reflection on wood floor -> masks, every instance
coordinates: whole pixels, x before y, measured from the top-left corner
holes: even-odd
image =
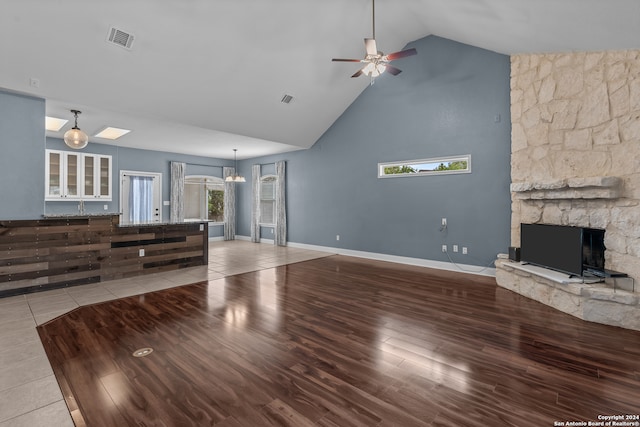
[[[77,426],[368,426],[553,426],[555,421],[598,421],[598,415],[640,414],[640,333],[584,322],[496,286],[494,279],[341,256],[333,256],[83,307],[39,327],[39,333]],[[154,349],[147,357],[135,358],[131,353],[146,346]]]

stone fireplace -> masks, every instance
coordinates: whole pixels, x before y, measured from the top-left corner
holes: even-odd
[[[640,50],[586,53],[516,55],[511,57],[511,109],[512,131],[511,184],[512,204],[511,240],[512,246],[520,246],[520,223],[544,223],[605,229],[605,263],[607,268],[626,273],[636,281],[635,293],[618,290],[574,287],[572,292],[566,289],[572,297],[596,295],[597,305],[573,298],[569,304],[585,305],[576,310],[557,307],[551,300],[555,291],[563,291],[561,285],[545,283],[554,289],[536,299],[582,318],[640,330],[640,314],[638,286],[640,279]],[[502,287],[513,288],[524,279],[524,273],[511,271],[507,261],[498,261],[497,280]],[[545,281],[534,276],[529,281]]]

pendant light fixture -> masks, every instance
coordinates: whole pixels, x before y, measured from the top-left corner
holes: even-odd
[[[234,153],[234,171],[233,175],[230,175],[225,178],[225,182],[236,182],[241,183],[246,182],[245,178],[244,177],[239,175],[237,171],[238,171],[237,164],[237,149],[233,149]]]
[[[86,147],[88,143],[88,135],[79,128],[77,122],[79,113],[80,115],[82,111],[76,110],[69,110],[74,114],[75,120],[75,124],[73,128],[69,130],[65,133],[63,138],[66,145],[73,149],[82,149]]]

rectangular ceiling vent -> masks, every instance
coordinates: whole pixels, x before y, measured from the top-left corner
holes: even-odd
[[[134,35],[132,34],[116,28],[115,27],[111,27],[108,32],[107,41],[112,44],[119,46],[126,49],[131,50],[134,39]]]
[[[286,94],[282,97],[281,102],[281,103],[288,104],[293,100],[293,96]]]

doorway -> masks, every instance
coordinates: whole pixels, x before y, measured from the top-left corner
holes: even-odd
[[[162,199],[161,195],[162,183],[162,173],[157,173],[120,170],[120,199],[121,213],[120,224],[133,224],[158,223],[162,222]]]

